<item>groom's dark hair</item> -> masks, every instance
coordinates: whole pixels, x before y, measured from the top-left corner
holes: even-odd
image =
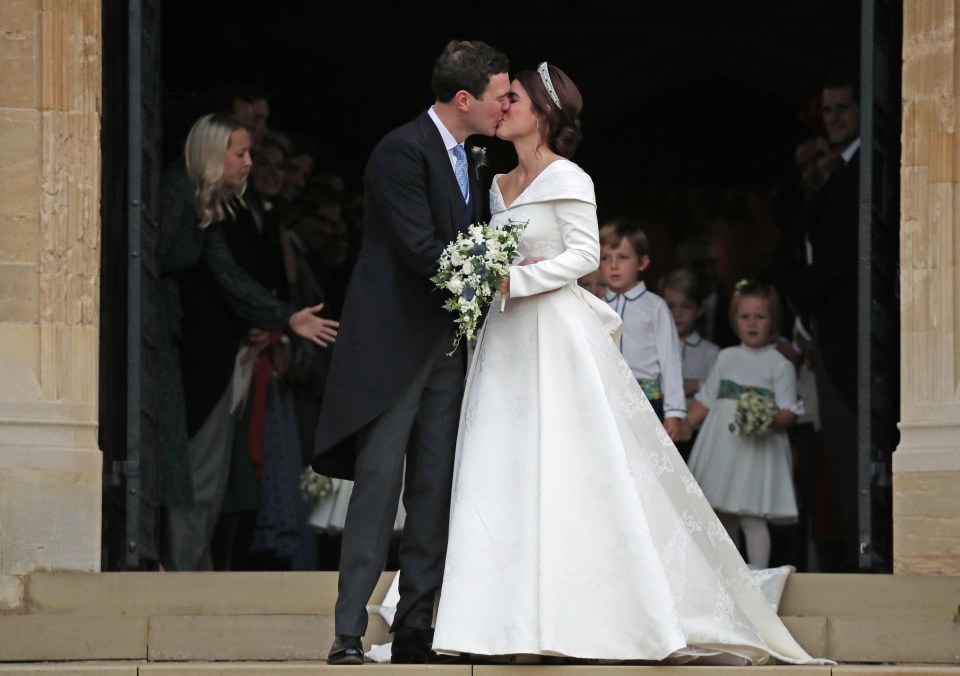
[[[432,74],[432,86],[436,100],[442,103],[449,102],[459,90],[465,90],[478,99],[482,98],[491,77],[496,74],[509,72],[509,60],[502,52],[481,41],[473,41],[451,40],[437,59]]]

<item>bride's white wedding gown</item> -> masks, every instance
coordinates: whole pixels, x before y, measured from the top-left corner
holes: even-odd
[[[496,300],[486,319],[467,378],[457,450],[448,551],[433,646],[436,651],[487,655],[534,654],[622,660],[683,660],[710,654],[718,661],[761,663],[772,657],[791,662],[815,661],[797,644],[753,582],[750,572],[642,393],[612,338],[619,330],[620,318],[604,303],[577,286],[577,279],[599,266],[598,226],[592,180],[576,164],[563,159],[552,164],[509,206],[505,205],[495,180],[491,192],[492,226],[511,220],[529,222],[520,246],[520,257],[541,256],[550,260],[511,269],[511,294],[502,313]]]

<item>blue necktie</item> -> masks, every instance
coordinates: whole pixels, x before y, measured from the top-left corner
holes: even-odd
[[[468,195],[468,168],[466,154],[462,145],[457,145],[454,149],[454,153],[456,157],[455,167],[454,168],[456,177],[462,194],[465,201]]]

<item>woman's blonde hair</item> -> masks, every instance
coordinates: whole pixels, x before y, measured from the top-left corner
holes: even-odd
[[[229,146],[231,136],[234,131],[244,128],[242,124],[230,116],[219,114],[208,114],[196,120],[186,139],[184,151],[187,170],[196,183],[195,206],[200,228],[204,228],[212,223],[234,215],[233,206],[234,201],[242,203],[241,199],[246,187],[246,180],[234,188],[226,186],[223,181],[224,159]]]

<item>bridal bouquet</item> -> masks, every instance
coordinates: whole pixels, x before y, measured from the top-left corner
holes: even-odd
[[[430,279],[439,288],[450,292],[453,296],[444,302],[443,308],[456,314],[457,331],[451,356],[462,339],[472,340],[475,336],[478,324],[484,311],[491,303],[517,254],[517,248],[528,221],[508,221],[501,229],[490,228],[486,223],[473,224],[445,248],[439,259],[439,272]]]
[[[768,395],[751,390],[746,390],[740,394],[737,400],[734,421],[727,428],[733,433],[739,428],[740,433],[744,435],[762,435],[769,431],[770,427],[778,413],[778,408],[775,401]]]
[[[315,502],[319,502],[333,491],[333,482],[331,478],[317,473],[308,465],[303,471],[300,478],[300,487],[304,498]]]

